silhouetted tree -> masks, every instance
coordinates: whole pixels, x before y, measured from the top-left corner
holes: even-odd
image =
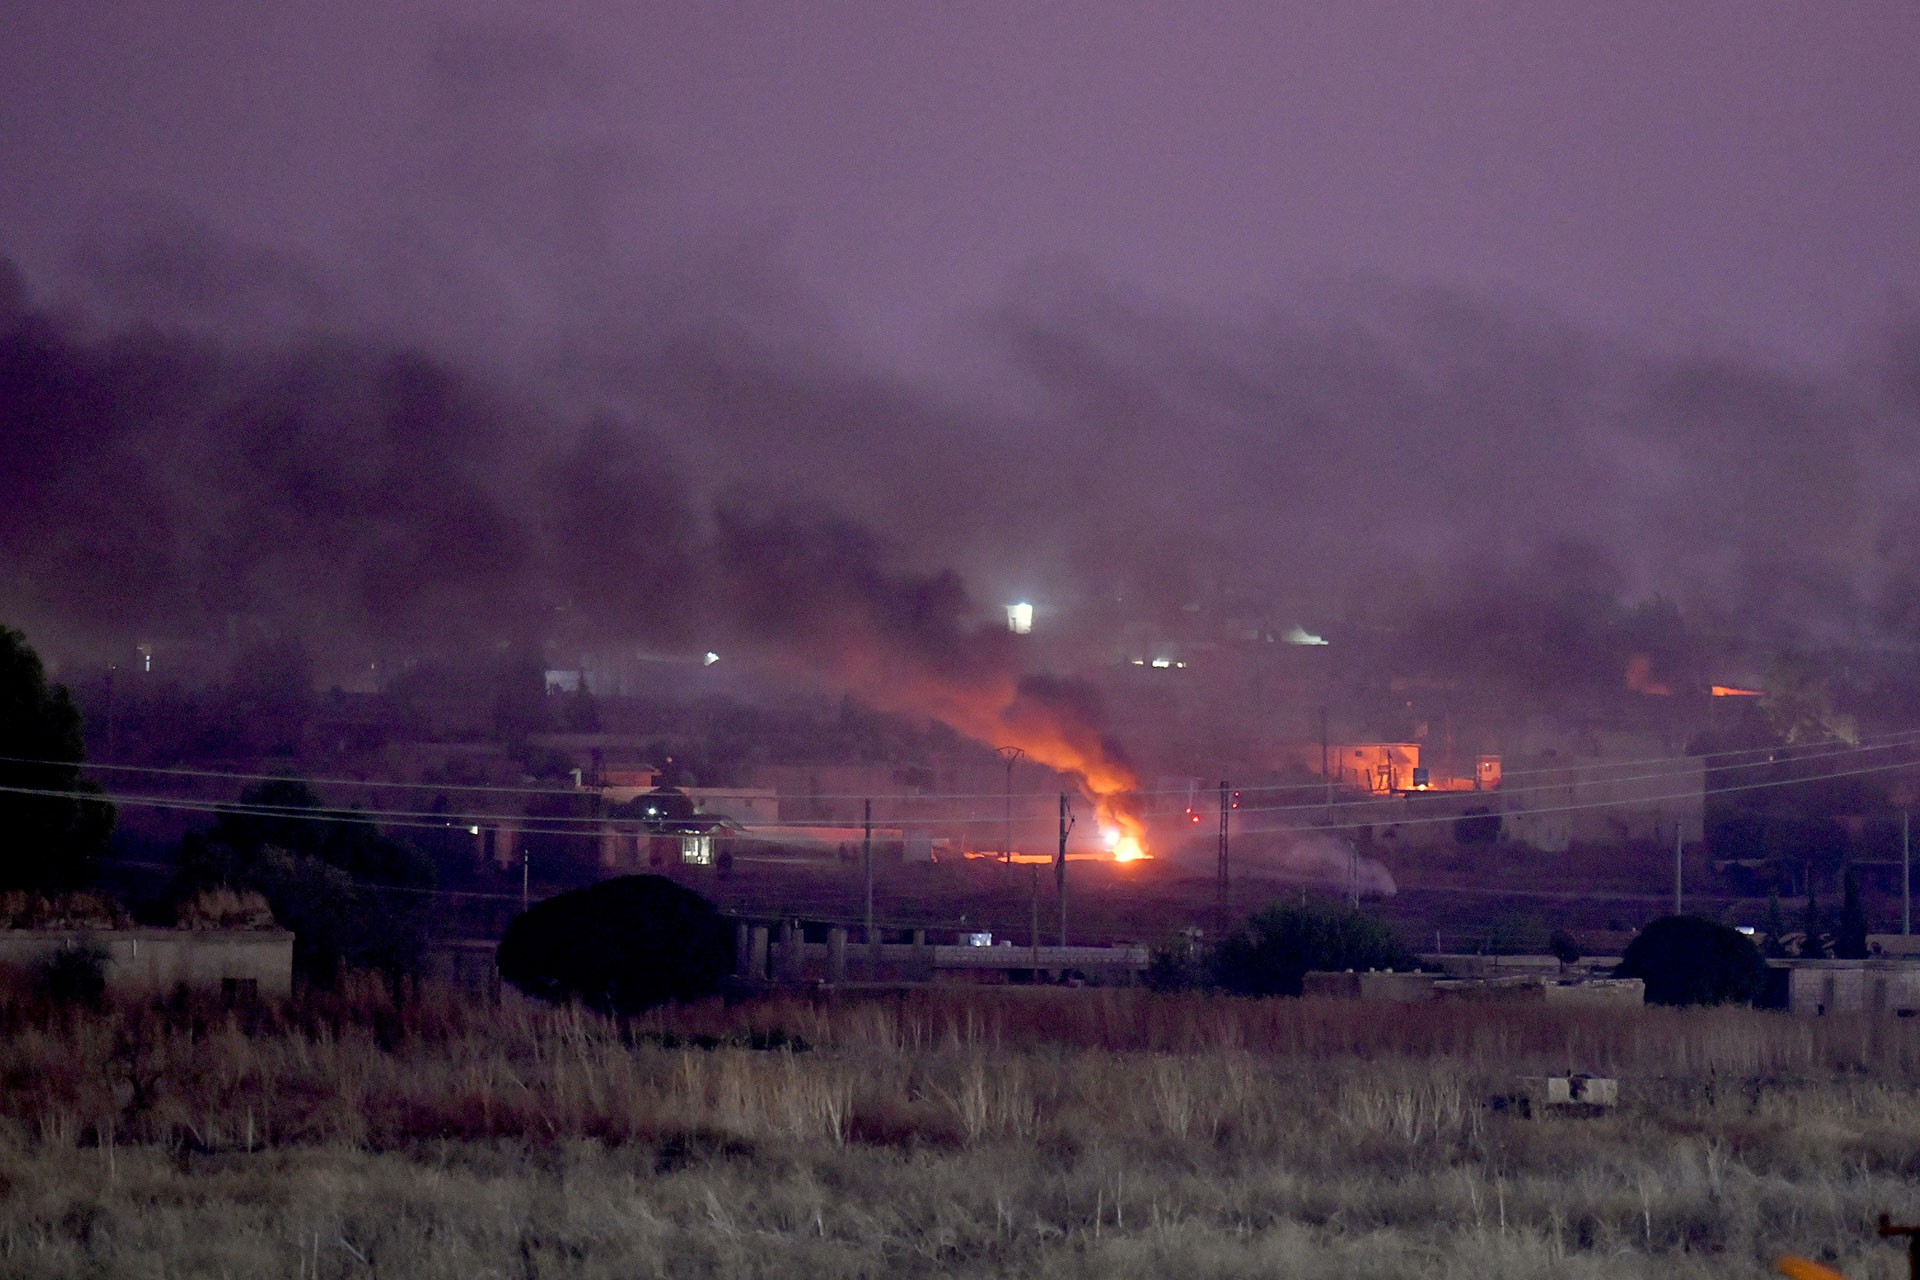
[[[1788,927],[1781,901],[1777,891],[1770,894],[1760,930],[1762,940],[1760,945],[1764,955],[1769,958],[1783,958],[1787,955],[1786,937]]]
[[[511,922],[498,949],[501,977],[527,994],[551,1001],[575,999],[600,1012],[632,1014],[663,1003],[696,999],[716,993],[734,965],[733,931],[712,903],[698,894],[659,876],[626,876],[553,896]]]
[[[1248,995],[1299,995],[1307,971],[1379,968],[1412,968],[1416,961],[1387,924],[1360,911],[1315,903],[1298,905],[1274,904],[1253,917],[1242,930],[1223,941],[1213,957],[1214,980],[1225,990]]]
[[[1838,959],[1862,959],[1868,955],[1868,924],[1855,869],[1848,867],[1843,878],[1843,899],[1839,921],[1835,933],[1834,954]]]
[[[1822,914],[1818,902],[1812,868],[1807,869],[1807,896],[1801,924],[1803,938],[1798,953],[1801,958],[1827,958],[1829,954],[1825,937]]]
[[[1579,947],[1573,936],[1563,929],[1554,929],[1548,940],[1548,951],[1563,964],[1569,965],[1578,961],[1581,956]]]
[[[80,715],[64,685],[48,685],[40,658],[21,632],[0,625],[0,786],[18,789],[0,792],[0,888],[51,894],[83,887],[92,880],[95,864],[114,826],[113,805],[87,796],[100,794],[97,786],[79,775],[84,756]]]
[[[1615,975],[1643,980],[1649,1004],[1688,1005],[1750,1002],[1765,991],[1767,965],[1751,939],[1729,926],[1691,916],[1665,916],[1650,923],[1627,946]]]
[[[242,793],[242,807],[224,812],[210,834],[188,836],[181,848],[179,894],[184,898],[214,886],[257,891],[266,898],[278,922],[295,933],[294,967],[307,982],[331,986],[346,969],[374,970],[393,978],[418,971],[424,965],[430,889],[436,881],[430,861],[411,845],[384,837],[367,817],[350,810],[328,810],[306,781],[283,778],[255,785]]]

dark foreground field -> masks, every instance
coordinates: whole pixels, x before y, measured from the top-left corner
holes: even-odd
[[[685,1010],[623,1027],[579,1012],[488,1006],[429,991],[399,1009],[375,994],[248,1011],[165,1001],[86,1013],[49,1009],[22,992],[0,998],[0,1274],[10,1276],[443,1277],[607,1276],[1476,1277],[1761,1276],[1785,1249],[1834,1260],[1853,1277],[1902,1275],[1901,1252],[1868,1238],[1877,1212],[1920,1213],[1920,1026],[1900,1021],[1803,1021],[1754,1012],[1583,1012],[1438,1006],[1401,1010],[1323,1003],[1034,990]],[[1527,1119],[1486,1105],[1522,1074],[1573,1067],[1621,1077],[1624,1105],[1612,1117]]]

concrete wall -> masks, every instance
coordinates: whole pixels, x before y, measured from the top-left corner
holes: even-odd
[[[1811,1015],[1854,1013],[1885,1013],[1906,1016],[1920,1015],[1920,962],[1895,960],[1814,960],[1788,962],[1788,1007],[1794,1014]]]
[[[1581,1007],[1641,1007],[1644,1003],[1644,985],[1639,979],[1581,979],[1561,981],[1539,974],[1511,973],[1466,977],[1444,977],[1428,974],[1307,974],[1306,993],[1383,1002],[1417,1003],[1426,1000],[1507,1003],[1534,1003]]]
[[[1697,844],[1703,839],[1704,759],[1664,759],[1655,765],[1644,762],[1652,756],[1622,759],[1602,755],[1506,756],[1504,786],[1496,793],[1503,815],[1503,837],[1545,852],[1565,852],[1572,844],[1644,841],[1671,845],[1677,830],[1685,843]]]
[[[1306,973],[1303,978],[1303,995],[1311,997],[1339,998],[1391,1003],[1422,1003],[1432,999],[1436,974],[1386,972],[1316,972]]]
[[[282,930],[178,930],[140,928],[123,930],[0,930],[0,965],[24,969],[35,969],[63,948],[79,945],[96,945],[108,954],[104,977],[112,990],[163,990],[178,986],[219,989],[228,981],[251,983],[260,995],[284,996],[291,995],[293,933]]]

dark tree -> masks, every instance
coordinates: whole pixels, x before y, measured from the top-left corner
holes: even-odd
[[[1868,956],[1868,923],[1855,869],[1848,867],[1843,878],[1843,899],[1840,916],[1835,935],[1834,952],[1837,959],[1862,959]]]
[[[1645,984],[1648,1003],[1671,1005],[1749,1003],[1765,991],[1767,966],[1758,949],[1749,938],[1729,926],[1691,916],[1665,916],[1650,923],[1627,946],[1615,976],[1641,979]]]
[[[697,999],[717,992],[733,967],[734,949],[732,930],[709,900],[660,876],[627,876],[561,894],[540,903],[510,923],[497,953],[501,977],[528,994],[554,1002],[575,999],[600,1012],[630,1014],[667,1002]]]
[[[0,787],[10,788],[0,792],[0,888],[50,894],[88,885],[114,825],[114,809],[103,800],[86,799],[100,789],[79,775],[84,755],[81,717],[64,685],[48,685],[41,660],[21,632],[0,625]]]
[[[190,836],[182,845],[179,888],[183,897],[214,886],[261,892],[278,922],[295,933],[295,968],[307,982],[329,987],[348,969],[374,970],[393,978],[419,971],[424,964],[430,889],[436,881],[430,861],[411,845],[385,837],[362,813],[326,808],[306,781],[286,779],[258,784],[242,793],[242,807],[225,812],[208,836]]]
[[[1798,954],[1800,958],[1828,958],[1829,954],[1824,933],[1823,916],[1817,900],[1813,872],[1810,867],[1807,871],[1807,897],[1803,913],[1801,928],[1803,936]]]
[[[1276,903],[1253,917],[1245,928],[1224,941],[1213,956],[1214,978],[1225,990],[1248,995],[1300,995],[1307,971],[1379,968],[1413,968],[1415,960],[1387,924],[1356,910],[1318,904],[1288,905]]]
[[[1768,901],[1760,930],[1762,939],[1761,946],[1764,955],[1768,958],[1784,958],[1787,954],[1786,938],[1788,927],[1783,907],[1777,892],[1769,893]]]
[[[1577,962],[1581,957],[1579,946],[1571,934],[1563,929],[1554,929],[1550,935],[1548,941],[1548,951],[1563,964],[1569,965]]]

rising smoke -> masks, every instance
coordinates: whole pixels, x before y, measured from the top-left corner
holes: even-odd
[[[747,239],[719,248],[666,225],[652,159],[621,138],[574,124],[599,83],[563,43],[455,26],[427,50],[409,171],[354,270],[326,267],[282,247],[234,244],[178,210],[134,209],[80,244],[84,303],[53,308],[11,271],[0,272],[0,610],[58,655],[85,657],[242,630],[301,637],[327,669],[486,646],[727,646],[875,701],[940,714],[984,738],[1011,719],[1112,758],[1089,706],[1029,681],[990,607],[1019,593],[1103,616],[1157,618],[1253,600],[1277,622],[1339,620],[1394,639],[1396,663],[1532,693],[1585,680],[1619,685],[1639,658],[1651,682],[1697,683],[1729,635],[1776,646],[1920,641],[1920,555],[1910,512],[1920,466],[1906,446],[1920,427],[1920,322],[1908,313],[1867,334],[1845,369],[1794,368],[1738,352],[1653,350],[1511,301],[1373,284],[1229,319],[1127,296],[1090,272],[1047,270],[981,324],[968,362],[982,387],[930,386],[877,370],[832,337],[832,315],[789,281],[777,247]],[[615,231],[639,224],[661,228],[642,252]]]

